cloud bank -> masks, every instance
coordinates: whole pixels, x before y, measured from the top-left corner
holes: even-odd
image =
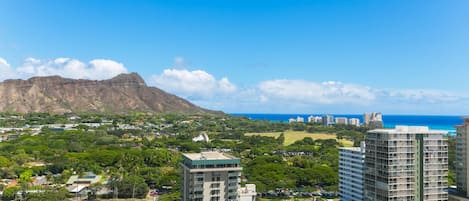
[[[162,73],[152,76],[150,83],[162,89],[187,99],[203,107],[230,112],[300,113],[359,113],[367,111],[380,111],[388,113],[449,114],[460,114],[465,109],[469,110],[469,96],[465,94],[458,94],[445,91],[429,89],[384,89],[352,83],[345,83],[338,81],[326,81],[320,82],[304,80],[284,79],[264,80],[250,87],[240,88],[226,77],[219,78],[203,70],[187,70],[182,57],[178,57],[172,67],[165,69]]]
[[[0,80],[15,78],[21,78],[23,79],[35,76],[44,76],[57,75],[68,78],[81,79],[87,79],[102,80],[111,78],[121,73],[126,73],[128,72],[125,66],[121,63],[112,60],[100,59],[92,60],[86,63],[73,58],[58,58],[51,60],[44,60],[33,58],[27,58],[18,68],[12,68],[4,58],[0,58],[0,69],[2,73],[0,77]]]

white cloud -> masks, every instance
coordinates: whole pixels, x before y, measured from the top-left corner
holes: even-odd
[[[298,102],[308,104],[335,104],[346,103],[361,104],[368,103],[376,99],[376,97],[371,88],[364,86],[352,84],[344,84],[340,82],[329,81],[320,83],[301,80],[270,80],[261,82],[258,86],[263,101],[272,100],[274,101],[279,99],[287,101]]]
[[[16,78],[15,74],[9,63],[4,59],[0,57],[0,81],[7,79]]]
[[[186,66],[184,58],[179,57],[174,60],[173,67],[165,70],[160,74],[152,76],[151,83],[162,89],[188,99],[193,102],[203,107],[230,112],[273,112],[277,113],[294,112],[309,112],[354,113],[368,111],[379,111],[391,113],[410,113],[414,111],[420,113],[437,113],[447,108],[446,113],[454,111],[454,105],[469,105],[469,96],[431,89],[383,89],[352,83],[345,83],[334,81],[316,82],[304,80],[297,80],[281,79],[261,81],[256,85],[240,89],[226,77],[218,79],[206,71],[196,70],[177,69],[176,66]]]
[[[236,91],[236,86],[229,81],[228,78],[224,77],[222,79],[218,80],[212,75],[202,70],[197,70],[191,71],[184,69],[165,69],[162,74],[152,76],[152,81],[156,86],[161,88],[165,90],[183,97],[190,98],[194,100],[200,99],[211,98],[222,95],[227,93],[231,93]]]
[[[232,84],[228,79],[227,77],[223,77],[222,79],[218,81],[218,85],[220,93],[221,92],[227,93],[231,92],[235,92],[237,89],[236,85]]]
[[[64,77],[78,79],[95,79],[99,80],[111,78],[121,73],[127,73],[127,70],[123,64],[112,60],[98,59],[92,60],[87,63],[82,62],[78,60],[70,58],[58,58],[54,60],[43,60],[32,58],[27,58],[24,62],[20,67],[16,68],[16,72],[17,76],[23,78],[27,78],[35,76],[41,76],[58,75]]]
[[[401,90],[391,89],[386,90],[382,90],[378,93],[382,98],[386,98],[392,101],[397,102],[415,103],[418,104],[425,103],[432,104],[447,103],[454,102],[463,101],[467,99],[467,97],[444,91],[437,90],[421,89],[405,89]]]

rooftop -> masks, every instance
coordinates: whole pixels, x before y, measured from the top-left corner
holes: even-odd
[[[102,176],[98,175],[94,175],[94,174],[89,172],[83,177],[78,176],[80,175],[72,175],[69,179],[66,184],[69,185],[71,185],[77,183],[87,183],[92,184],[97,183],[101,181]]]
[[[404,126],[398,125],[393,129],[375,129],[368,132],[373,133],[392,134],[445,134],[449,133],[447,131],[439,130],[431,130],[426,126]]]
[[[190,153],[182,154],[186,157],[191,160],[222,160],[237,159],[237,158],[228,154],[220,152],[203,152],[199,153]]]
[[[339,147],[339,150],[347,150],[356,151],[360,151],[361,149],[361,147]]]

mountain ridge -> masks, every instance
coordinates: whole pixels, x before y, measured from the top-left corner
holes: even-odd
[[[10,79],[0,82],[0,112],[18,112],[22,113],[35,112],[63,113],[78,112],[97,112],[116,113],[139,112],[152,112],[157,113],[170,112],[190,114],[191,113],[222,113],[201,108],[193,104],[188,101],[155,87],[147,86],[144,80],[136,73],[131,73],[127,74],[120,74],[110,79],[104,80],[93,80],[64,78],[56,75],[40,77],[33,77],[25,80],[19,79]]]

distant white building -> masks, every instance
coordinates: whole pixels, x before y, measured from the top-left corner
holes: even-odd
[[[321,123],[322,121],[322,117],[318,116],[312,116],[312,115],[308,117],[308,122],[311,123]]]
[[[304,122],[304,118],[300,116],[297,116],[296,121],[297,122]]]
[[[349,120],[348,118],[348,123],[349,125],[360,126],[360,120],[357,118],[350,118]]]
[[[372,112],[374,113],[365,113],[363,117],[364,125],[365,126],[372,128],[383,128],[384,126],[384,124],[382,118],[382,114],[377,112]]]
[[[288,122],[291,123],[296,122],[296,119],[294,118],[289,118]]]
[[[322,116],[322,124],[325,126],[330,126],[334,124],[334,119],[332,115],[326,115]]]
[[[335,123],[337,124],[346,125],[348,124],[348,119],[345,117],[336,117],[335,119]]]
[[[203,141],[204,142],[208,142],[210,141],[208,135],[206,133],[202,133],[198,136],[193,138],[192,141],[195,142]]]
[[[70,116],[68,119],[72,121],[77,120],[81,119],[80,118],[79,116],[73,115],[74,116]]]
[[[365,149],[365,144],[366,143],[362,142],[360,147],[347,147],[349,148],[341,147],[339,150],[339,197],[341,201],[362,201],[364,194],[364,179],[363,175],[364,171]]]
[[[257,192],[256,191],[256,185],[254,184],[246,184],[245,187],[242,187],[238,189],[238,197],[239,197],[238,201],[255,201],[256,199]]]

